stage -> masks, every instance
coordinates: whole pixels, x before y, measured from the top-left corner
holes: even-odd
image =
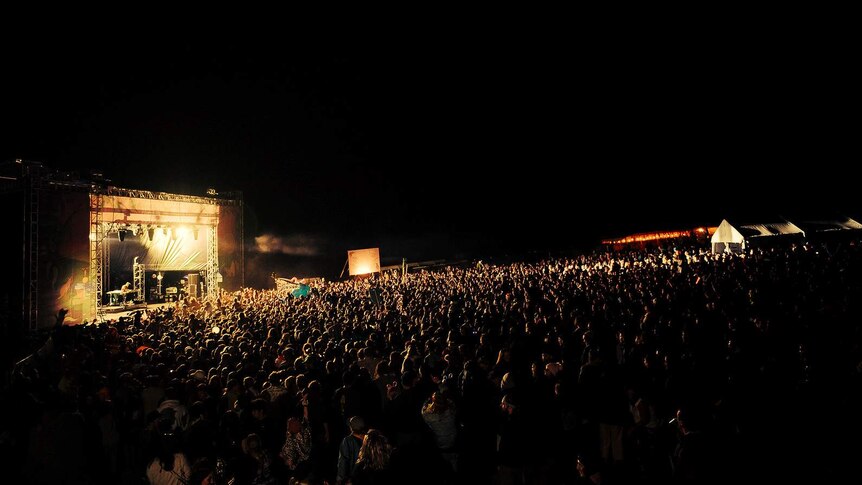
[[[96,321],[107,322],[118,321],[120,318],[129,317],[135,312],[143,310],[148,310],[152,311],[173,306],[177,302],[166,302],[164,303],[143,304],[129,305],[122,307],[115,307],[107,306],[103,307],[104,311],[101,318],[97,318]],[[67,316],[62,324],[72,326],[84,323],[92,323],[88,320],[81,321]]]
[[[124,305],[106,305],[102,307],[103,313],[108,314],[113,314],[121,312],[131,311],[141,309],[148,309],[148,304],[144,303],[129,303]]]
[[[10,210],[4,212],[9,226],[21,229],[12,232],[11,246],[23,249],[21,279],[9,288],[21,288],[21,292],[10,293],[10,307],[20,307],[25,328],[31,332],[54,327],[58,310],[67,309],[76,323],[102,319],[106,313],[111,315],[130,310],[122,306],[123,301],[111,300],[118,290],[123,300],[131,291],[137,301],[154,300],[151,289],[164,296],[169,288],[183,289],[178,281],[168,281],[170,277],[196,275],[194,294],[188,287],[188,295],[203,299],[215,299],[221,289],[233,291],[243,286],[244,265],[243,202],[241,193],[207,189],[206,196],[180,194],[116,187],[100,175],[82,179],[79,174],[51,169],[38,162],[17,161],[3,167],[2,187]]]
[[[176,302],[164,302],[166,303],[143,304],[127,307],[126,309],[110,313],[106,312],[105,317],[106,320],[117,320],[122,317],[129,317],[135,312],[141,310],[148,310],[152,311],[176,305]]]

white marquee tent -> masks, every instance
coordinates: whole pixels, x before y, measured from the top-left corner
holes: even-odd
[[[804,231],[796,225],[788,221],[782,222],[745,225],[739,227],[745,235],[752,237],[798,235],[805,236]]]
[[[741,233],[726,220],[722,220],[721,224],[717,228],[711,239],[713,253],[732,252],[742,252],[745,248],[745,238]]]

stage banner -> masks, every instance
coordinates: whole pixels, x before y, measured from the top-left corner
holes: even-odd
[[[380,263],[379,248],[367,248],[369,249],[352,250],[348,251],[349,276],[362,275],[380,272]]]

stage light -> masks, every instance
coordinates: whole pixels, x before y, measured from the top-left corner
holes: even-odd
[[[126,233],[126,230],[122,229],[121,228],[118,232],[119,239],[121,242],[124,241]]]
[[[177,230],[176,228],[172,228],[171,233],[171,239],[172,241],[176,241],[177,237]]]
[[[168,231],[167,227],[163,227],[162,230],[163,228],[163,235],[167,236],[168,235]]]
[[[197,227],[194,227],[193,230],[193,234],[194,240],[198,240],[199,230]]]
[[[155,229],[151,227],[150,226],[147,230],[147,232],[149,240],[150,241],[152,242],[154,237]]]

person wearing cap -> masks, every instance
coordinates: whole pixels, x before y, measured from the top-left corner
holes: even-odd
[[[359,454],[367,428],[363,418],[359,416],[353,416],[348,421],[348,425],[351,433],[343,439],[339,447],[339,453],[337,465],[337,470],[336,483],[340,485],[346,483],[353,475]]]

